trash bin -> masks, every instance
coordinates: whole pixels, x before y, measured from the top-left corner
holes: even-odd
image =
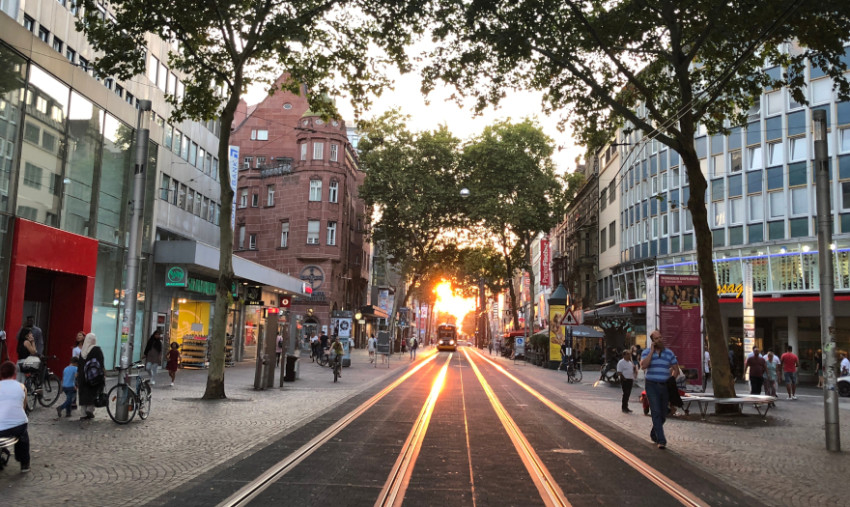
[[[286,355],[286,370],[284,376],[284,381],[291,382],[295,381],[297,377],[298,363],[298,356],[292,355]]]

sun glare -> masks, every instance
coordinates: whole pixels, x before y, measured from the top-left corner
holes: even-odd
[[[444,281],[435,288],[437,299],[435,306],[435,313],[443,312],[454,316],[457,320],[456,322],[458,326],[462,323],[464,316],[468,313],[474,311],[476,306],[474,298],[467,298],[458,294],[458,291],[452,289],[450,282]]]

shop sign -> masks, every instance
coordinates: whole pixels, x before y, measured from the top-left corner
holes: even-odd
[[[279,307],[284,308],[289,308],[291,305],[291,297],[289,296],[281,295],[279,298]]]
[[[166,271],[166,276],[165,287],[186,287],[188,283],[188,273],[185,267],[181,266],[169,266]]]
[[[198,279],[189,277],[188,281],[187,290],[193,292],[211,296],[216,294],[216,283]]]
[[[728,284],[718,285],[718,296],[727,296],[731,295],[737,298],[741,297],[744,290],[744,285],[739,283],[740,284]]]
[[[246,286],[245,305],[252,306],[263,306],[264,304],[262,297],[262,286]]]

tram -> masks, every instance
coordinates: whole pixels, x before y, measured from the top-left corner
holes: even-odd
[[[438,326],[437,331],[437,349],[440,351],[446,350],[451,351],[457,351],[457,329],[455,325],[451,324],[443,324]]]

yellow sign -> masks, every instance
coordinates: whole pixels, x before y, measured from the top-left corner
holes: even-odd
[[[729,295],[733,295],[737,298],[741,298],[743,291],[743,284],[726,284],[722,285],[718,285],[717,291],[719,296]]]
[[[549,310],[549,330],[550,352],[549,357],[550,361],[561,361],[560,345],[564,343],[565,337],[565,333],[564,322],[565,318],[568,314],[564,305],[550,305]]]

